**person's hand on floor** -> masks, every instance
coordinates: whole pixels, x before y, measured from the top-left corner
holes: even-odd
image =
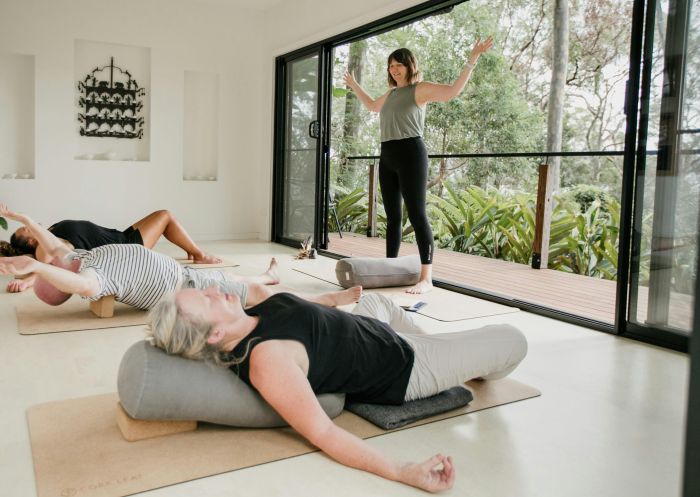
[[[451,457],[438,454],[421,463],[407,463],[401,468],[400,480],[404,483],[431,492],[438,492],[452,488],[455,478],[455,471]],[[441,469],[437,469],[439,465],[443,465]]]
[[[31,286],[25,279],[12,279],[5,288],[8,293],[16,293],[23,292]]]

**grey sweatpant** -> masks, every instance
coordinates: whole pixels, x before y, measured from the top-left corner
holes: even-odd
[[[376,294],[365,294],[351,313],[375,318],[390,325],[414,350],[415,358],[406,394],[405,401],[428,397],[472,379],[479,378],[487,380],[503,378],[515,369],[527,353],[527,341],[523,334],[515,327],[507,324],[491,325],[475,329],[436,334],[422,334],[423,330],[415,324],[410,313],[406,312],[384,295]]]

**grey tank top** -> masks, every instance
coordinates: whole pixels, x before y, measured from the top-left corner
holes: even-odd
[[[380,129],[382,142],[422,136],[424,127],[425,109],[418,106],[415,100],[415,93],[416,85],[412,84],[405,87],[393,89],[387,96],[380,112]]]

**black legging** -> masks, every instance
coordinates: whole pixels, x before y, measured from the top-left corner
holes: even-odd
[[[379,180],[387,219],[386,240],[386,257],[397,258],[402,238],[402,198],[406,205],[409,218],[414,230],[422,264],[432,264],[433,248],[434,248],[432,231],[426,212],[428,161],[427,151],[421,137],[394,140],[381,143],[381,153],[379,165]]]

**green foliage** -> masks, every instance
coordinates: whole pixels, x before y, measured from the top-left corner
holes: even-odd
[[[349,93],[350,91],[346,88],[337,87],[333,87],[332,90],[332,96],[333,98],[346,97]]]
[[[533,195],[522,194],[504,195],[493,189],[485,190],[475,187],[458,192],[448,186],[446,198],[431,196],[431,202],[441,218],[436,232],[440,247],[471,254],[528,264],[531,259],[535,228],[535,200]],[[602,209],[600,202],[594,201],[585,212],[580,213],[560,202],[553,212],[550,228],[549,267],[563,271],[615,280],[617,272],[617,249],[619,225],[619,203],[611,201],[607,212]]]
[[[0,218],[0,227],[1,227],[6,230],[7,230],[8,226],[7,220],[5,218],[1,217]]]
[[[580,212],[586,212],[595,201],[599,202],[601,208],[606,211],[611,202],[613,202],[613,197],[606,191],[600,187],[592,185],[587,185],[581,184],[570,189],[565,193],[562,194],[562,200],[571,200],[577,203],[580,211]]]
[[[362,232],[367,230],[367,216],[368,208],[367,203],[368,195],[367,191],[361,188],[357,188],[351,191],[342,187],[336,187],[335,198],[331,204],[331,208],[335,209],[341,231],[352,232]],[[331,217],[328,221],[330,227],[336,228],[335,220]],[[331,211],[330,216],[333,215]]]
[[[578,212],[566,209],[574,225],[572,229],[565,239],[565,248],[553,257],[550,255],[551,268],[573,273],[613,280],[617,277],[618,242],[619,226],[619,203],[611,200],[607,211],[603,209],[600,202],[596,200],[583,212]]]

